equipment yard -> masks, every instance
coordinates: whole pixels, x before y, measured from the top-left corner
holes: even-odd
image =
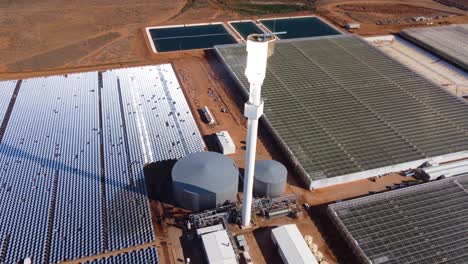
[[[0,263],[14,263],[32,258],[32,263],[207,263],[207,246],[214,260],[219,246],[229,244],[229,259],[234,251],[234,263],[284,263],[274,242],[271,229],[295,223],[318,263],[362,263],[361,256],[370,256],[381,263],[393,262],[399,251],[379,259],[382,247],[372,252],[368,249],[353,246],[348,240],[361,236],[352,220],[346,220],[346,210],[352,211],[355,205],[351,199],[365,197],[355,203],[370,206],[388,196],[425,190],[419,172],[434,164],[434,178],[455,177],[429,186],[448,186],[458,192],[446,195],[466,198],[466,178],[459,182],[453,174],[438,174],[438,163],[467,158],[468,105],[462,97],[468,95],[467,71],[396,35],[404,28],[468,23],[468,12],[448,2],[464,1],[403,0],[290,0],[267,2],[253,0],[43,0],[33,4],[26,0],[0,2]],[[255,159],[268,161],[263,169],[267,175],[271,159],[280,163],[274,172],[277,183],[266,175],[263,182],[266,193],[283,193],[275,198],[258,194],[254,185],[251,226],[241,225],[243,189],[248,161],[248,120],[244,110],[251,84],[244,76],[249,32],[279,32],[267,66]],[[216,167],[189,159],[196,152],[218,152]],[[172,168],[187,157],[189,166],[179,169],[175,188]],[[216,207],[204,212],[190,212],[187,208],[203,208],[215,201]],[[210,183],[230,167],[230,179]],[[355,211],[371,222],[373,212]],[[207,188],[198,190],[202,178]],[[455,252],[454,261],[465,253]],[[207,237],[197,233],[207,229]],[[465,241],[462,232],[457,239]]]

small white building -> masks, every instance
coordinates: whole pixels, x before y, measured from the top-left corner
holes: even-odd
[[[208,264],[238,264],[235,253],[227,232],[224,230],[208,233],[201,236]]]
[[[236,152],[235,145],[232,139],[227,131],[221,131],[217,133],[216,132],[217,141],[222,154],[226,155],[233,154]]]
[[[299,230],[295,224],[288,224],[290,225],[285,225],[272,229],[271,237],[273,241],[273,243],[277,246],[279,254],[285,264],[318,264],[318,262],[315,258],[310,249],[307,245],[302,235]]]

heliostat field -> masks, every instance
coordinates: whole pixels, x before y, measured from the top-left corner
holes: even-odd
[[[148,163],[180,158],[190,153],[204,151],[204,144],[171,65],[162,65],[97,72],[90,72],[15,81],[0,82],[0,87],[4,87],[1,107],[2,118],[5,129],[1,131],[0,154],[0,245],[0,262],[16,263],[27,257],[32,258],[33,263],[57,263],[153,242],[154,236],[143,168]],[[156,257],[153,249],[152,258]]]

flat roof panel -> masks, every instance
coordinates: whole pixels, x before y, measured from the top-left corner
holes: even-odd
[[[206,256],[207,254],[208,263],[213,264],[221,263],[228,264],[236,264],[237,262],[235,253],[229,237],[225,230],[220,230],[222,231],[218,231],[202,235],[201,239],[205,250]]]
[[[452,95],[381,52],[359,37],[342,35],[296,40],[284,40],[276,42],[273,56],[269,59],[266,78],[262,87],[262,95],[265,101],[265,116],[267,123],[292,154],[292,158],[298,161],[300,166],[299,170],[304,173],[313,181],[336,178],[347,181],[361,177],[371,177],[377,174],[406,169],[428,158],[450,154],[466,156],[468,148],[468,119],[461,117],[468,113],[468,104]],[[247,94],[249,84],[244,74],[246,58],[245,46],[240,45],[217,46],[218,53]]]
[[[284,258],[288,261],[288,263],[318,264],[310,249],[307,245],[299,230],[295,224],[288,224],[290,225],[285,225],[272,229],[272,234],[275,238]]]

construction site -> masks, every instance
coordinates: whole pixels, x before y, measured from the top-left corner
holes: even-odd
[[[228,0],[127,1],[123,0],[45,1],[32,5],[26,0],[0,2],[0,98],[0,224],[0,263],[362,263],[467,263],[468,141],[468,15],[465,1],[383,1],[300,0],[271,2]]]

